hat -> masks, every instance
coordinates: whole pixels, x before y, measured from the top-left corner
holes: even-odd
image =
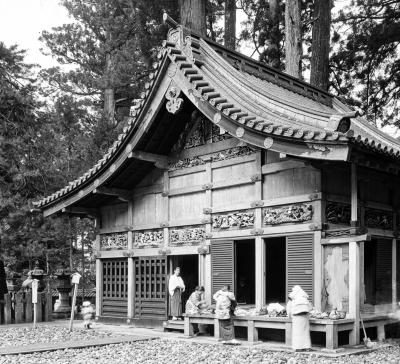
[[[84,307],[90,306],[91,304],[91,302],[89,301],[84,301],[82,305]]]

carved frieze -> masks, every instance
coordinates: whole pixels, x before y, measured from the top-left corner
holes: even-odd
[[[313,208],[311,204],[301,204],[297,205],[294,205],[278,207],[264,209],[264,216],[263,221],[265,225],[275,225],[287,223],[297,223],[311,220],[313,213]]]
[[[343,224],[348,225],[350,224],[351,216],[351,208],[349,204],[345,204],[331,201],[327,201],[326,206],[326,221],[331,224]]]
[[[241,147],[236,147],[228,149],[224,151],[211,154],[211,155],[199,157],[198,156],[177,161],[177,162],[170,164],[169,169],[174,170],[186,168],[205,164],[208,160],[213,162],[230,159],[234,158],[253,154],[256,151],[247,146],[239,146]]]
[[[145,247],[158,247],[163,244],[164,240],[164,237],[163,230],[153,230],[151,231],[135,232],[134,237],[134,247],[144,248]]]
[[[254,226],[254,220],[255,216],[253,211],[247,211],[243,212],[235,212],[223,215],[213,215],[212,220],[212,229],[220,229],[241,228],[245,228]]]
[[[393,212],[380,210],[370,209],[366,209],[364,218],[365,226],[371,228],[375,228],[387,230],[393,230]]]
[[[170,245],[194,245],[202,243],[206,238],[206,232],[204,227],[189,227],[191,228],[170,229]]]
[[[102,250],[119,249],[127,249],[128,245],[128,238],[127,233],[115,233],[113,234],[105,234],[101,235],[100,242],[100,249]]]

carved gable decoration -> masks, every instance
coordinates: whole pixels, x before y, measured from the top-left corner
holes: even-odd
[[[183,99],[179,97],[181,91],[177,86],[171,85],[167,91],[165,96],[168,101],[167,100],[166,107],[167,111],[173,114],[175,114],[180,111],[181,108],[183,104]]]
[[[313,212],[313,208],[311,204],[301,204],[299,205],[294,205],[278,207],[264,209],[264,217],[263,221],[265,225],[275,225],[287,223],[296,223],[308,221],[312,219]]]
[[[387,230],[393,230],[393,213],[389,211],[385,211],[372,209],[366,209],[365,211],[365,215],[364,219],[365,223],[365,226],[371,228],[375,228]]]
[[[326,205],[326,220],[328,223],[335,224],[341,224],[350,225],[351,217],[351,207],[349,204],[345,204],[336,202],[328,201]]]
[[[122,249],[127,249],[128,247],[128,238],[127,233],[115,233],[113,234],[105,234],[101,235],[100,242],[100,248],[101,250]]]
[[[149,231],[135,232],[134,237],[134,247],[140,248],[153,247],[158,247],[164,244],[164,237],[163,230],[151,230],[153,231]]]
[[[170,229],[170,245],[195,245],[200,244],[204,242],[206,238],[206,232],[204,227],[189,227],[191,228]]]
[[[220,229],[241,228],[245,228],[254,226],[254,222],[255,216],[253,211],[246,211],[244,212],[235,212],[227,214],[221,215],[213,215],[212,220],[212,229]]]

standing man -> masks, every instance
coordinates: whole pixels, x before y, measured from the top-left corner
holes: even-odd
[[[185,286],[183,281],[180,275],[180,267],[175,267],[174,274],[170,277],[169,282],[169,288],[170,300],[169,313],[171,317],[172,315],[172,320],[176,320],[181,319],[180,316],[182,316],[182,306],[181,295],[185,290]]]

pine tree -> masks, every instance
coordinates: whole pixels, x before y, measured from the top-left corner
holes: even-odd
[[[235,50],[236,46],[236,0],[225,0],[225,18],[224,41],[224,45],[231,50]]]
[[[302,43],[301,26],[301,0],[287,0],[285,10],[285,72],[297,78],[301,78]]]

